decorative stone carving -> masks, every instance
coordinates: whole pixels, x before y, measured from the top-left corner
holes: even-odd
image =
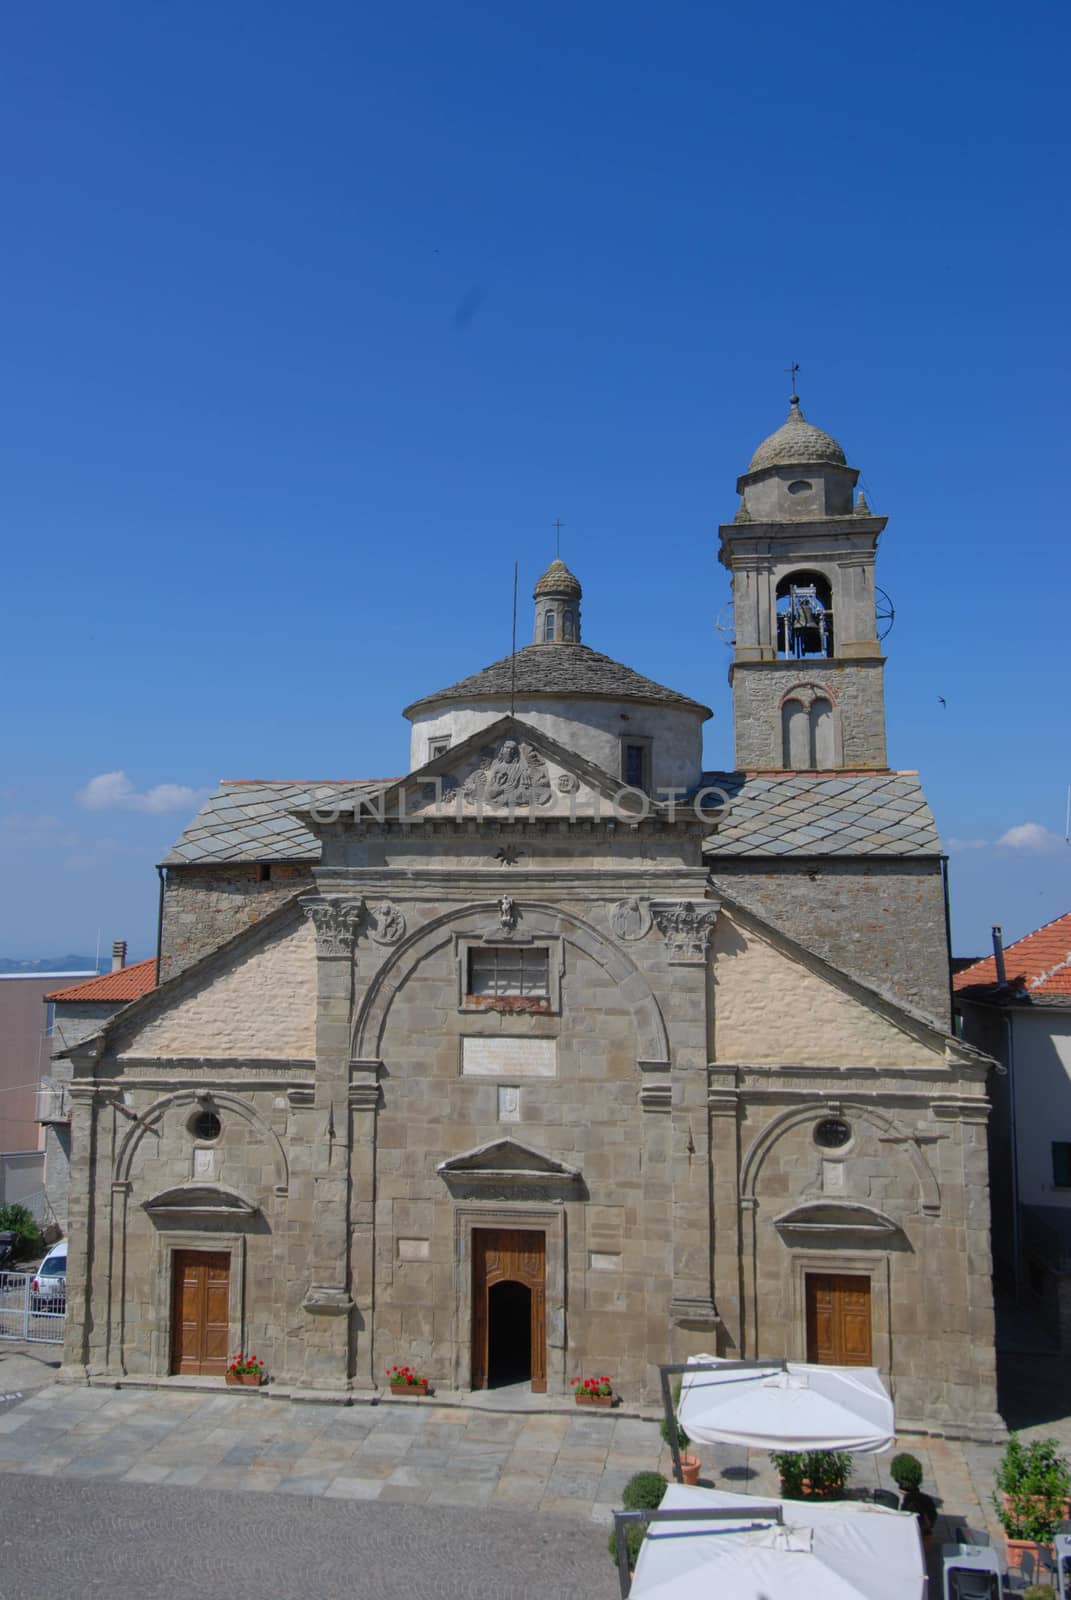
[[[625,941],[638,940],[646,936],[652,926],[652,914],[648,902],[635,897],[629,897],[618,902],[610,909],[609,919],[611,928],[616,937]]]
[[[553,798],[549,777],[542,757],[529,743],[507,738],[498,747],[485,749],[480,767],[466,780],[463,791],[466,801],[473,805],[500,807],[547,806]]]
[[[516,924],[518,914],[516,904],[513,898],[506,893],[498,899],[498,918],[501,928],[506,932],[512,932]]]
[[[699,962],[705,960],[709,939],[715,924],[720,904],[710,901],[655,902],[652,906],[653,917],[670,950],[672,961]]]
[[[304,910],[315,926],[317,956],[341,957],[351,955],[355,933],[365,911],[364,900],[334,900],[325,898],[301,901]]]
[[[368,930],[372,940],[379,945],[394,945],[403,937],[406,927],[406,922],[403,912],[391,900],[386,900],[377,906],[371,916]]]
[[[557,787],[560,792],[567,794],[576,792],[579,787],[579,781],[572,773],[564,772],[557,777]]]

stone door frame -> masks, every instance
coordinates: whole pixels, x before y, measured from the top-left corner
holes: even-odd
[[[153,1377],[170,1376],[172,1339],[172,1291],[175,1251],[188,1250],[229,1254],[229,1306],[230,1342],[233,1350],[244,1350],[246,1342],[246,1237],[242,1232],[170,1230],[156,1232],[153,1273],[154,1283],[154,1324],[150,1337],[150,1370]]]
[[[873,1360],[887,1382],[891,1382],[892,1368],[891,1291],[891,1256],[889,1252],[843,1250],[833,1248],[825,1250],[792,1250],[790,1263],[791,1279],[791,1313],[784,1354],[788,1359],[807,1362],[807,1316],[806,1279],[809,1274],[838,1276],[851,1275],[868,1279],[870,1287],[871,1337]]]
[[[453,1385],[457,1390],[472,1391],[473,1281],[473,1231],[478,1229],[527,1230],[544,1233],[546,1373],[547,1394],[566,1394],[566,1250],[564,1205],[541,1205],[482,1202],[454,1202],[454,1268],[455,1308]]]

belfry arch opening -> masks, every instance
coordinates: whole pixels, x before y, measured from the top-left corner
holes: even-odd
[[[776,633],[778,656],[784,659],[829,658],[834,655],[834,621],[831,586],[827,578],[815,571],[803,570],[788,574],[779,581],[776,591]]]

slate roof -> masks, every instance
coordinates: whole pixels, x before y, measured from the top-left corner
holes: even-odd
[[[808,422],[801,412],[798,399],[793,397],[788,418],[783,425],[760,444],[751,459],[748,469],[748,474],[779,465],[828,464],[846,466],[846,459],[843,449],[835,439]]]
[[[690,708],[710,717],[711,709],[680,693],[659,684],[581,643],[532,643],[475,674],[412,703],[402,714],[407,715],[441,701],[465,701],[488,696],[508,696],[514,684],[518,695],[574,696],[641,701]]]
[[[966,998],[1009,1000],[1064,1004],[1071,1003],[1071,911],[1005,947],[1004,956],[1006,983],[1002,988],[998,981],[995,956],[987,956],[958,972],[952,981],[956,993]]]
[[[175,843],[161,865],[320,860],[320,843],[290,812],[317,802],[343,798],[365,789],[382,787],[395,779],[310,782],[293,781],[224,780]]]
[[[916,773],[754,774],[707,772],[702,785],[722,787],[732,800],[730,816],[706,842],[707,854],[718,856],[907,856],[939,854],[940,840]],[[200,810],[164,860],[165,865],[319,860],[319,842],[290,812],[318,801],[342,800],[360,790],[383,787],[394,779],[313,783],[294,781],[226,781]]]
[[[62,1001],[118,1001],[127,1002],[138,998],[155,988],[155,957],[144,960],[50,993],[45,997],[49,1002]]]
[[[705,773],[703,783],[723,788],[733,800],[730,815],[704,845],[708,854],[722,856],[809,856],[934,855],[940,853],[939,835],[916,772],[876,773],[801,773],[777,774]]]

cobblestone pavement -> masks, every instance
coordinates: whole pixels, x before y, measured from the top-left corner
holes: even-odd
[[[514,1509],[421,1508],[285,1496],[217,1493],[193,1488],[8,1475],[3,1484],[4,1525],[0,1531],[0,1600],[38,1600],[46,1594],[72,1594],[90,1600],[293,1600],[532,1600],[613,1600],[619,1593],[603,1530],[565,1519],[525,1515]]]

